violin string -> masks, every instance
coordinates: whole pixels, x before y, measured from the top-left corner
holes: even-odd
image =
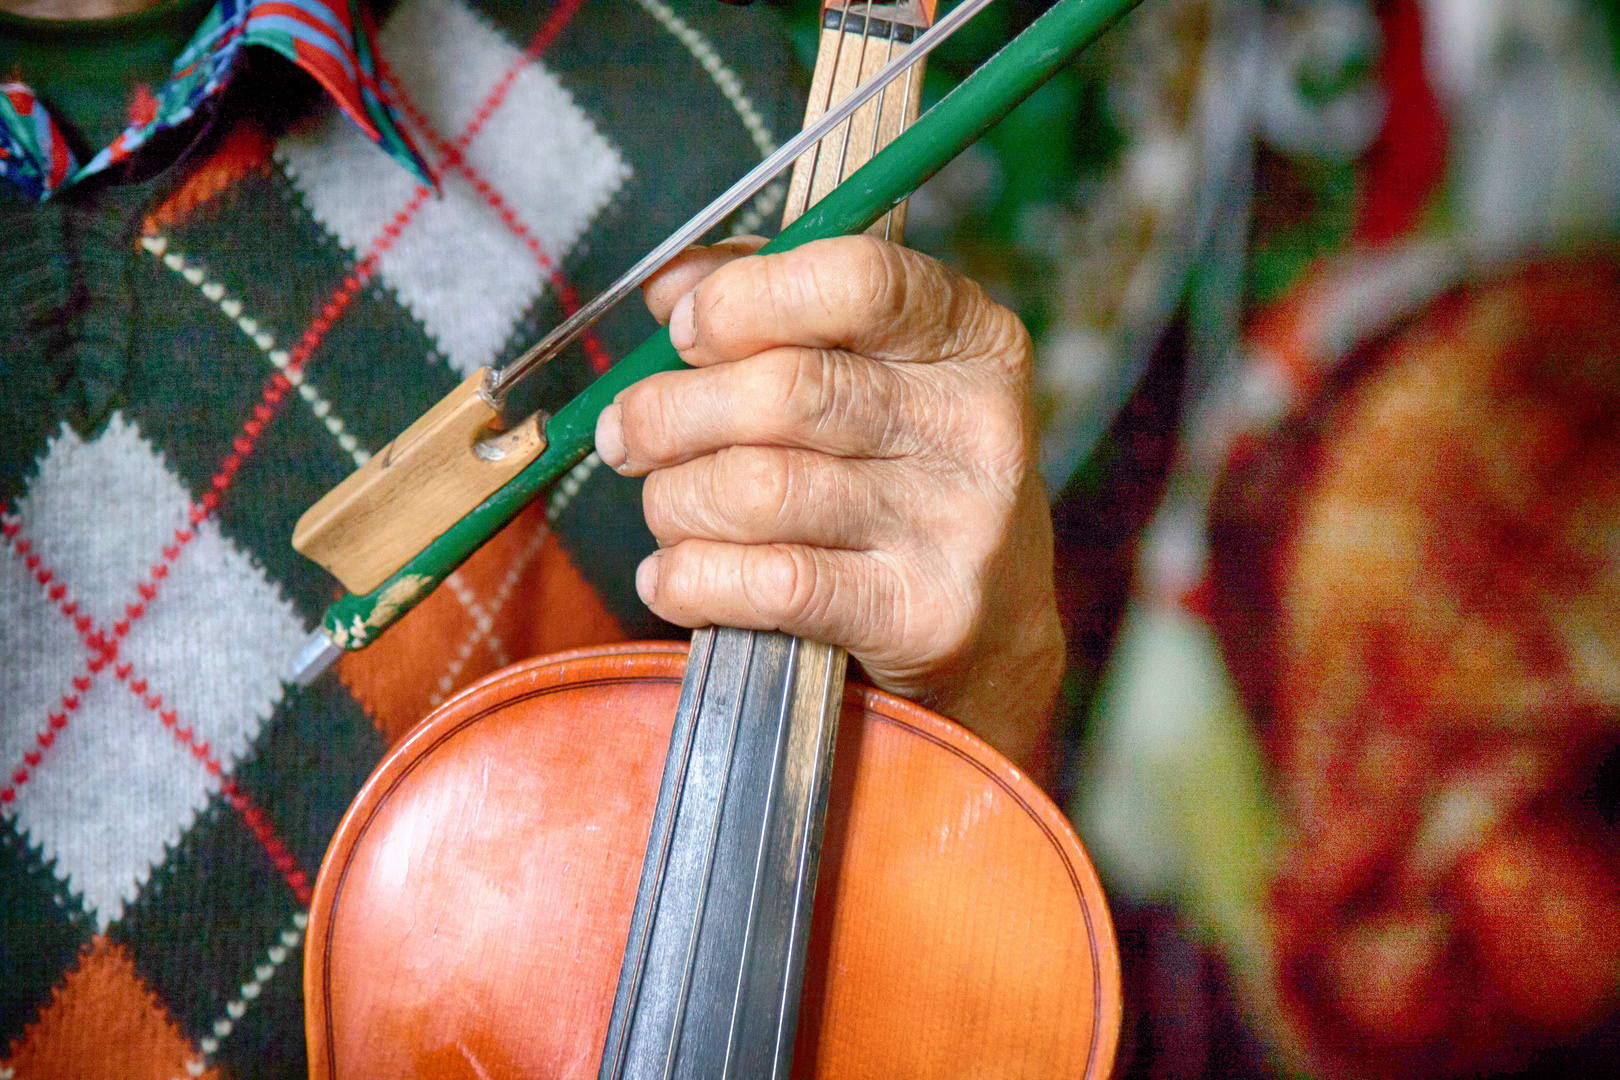
[[[685,962],[663,1075],[666,1080],[673,1075],[676,1052],[694,977],[699,934],[712,880],[724,807],[723,795],[715,805],[705,857],[700,890],[688,939]],[[722,792],[728,787],[745,703],[745,695],[761,631],[747,631],[747,650],[738,679],[736,696],[723,766],[719,773]],[[720,630],[715,630],[715,647],[719,648]]]
[[[478,394],[492,405],[503,406],[511,387],[551,360],[666,263],[722,221],[744,201],[809,154],[822,137],[840,127],[890,81],[894,80],[988,6],[993,0],[959,0],[952,10],[915,38],[905,56],[896,57],[877,74],[804,128],[630,267],[598,295],[556,326],[525,352],[496,371],[488,373]],[[1097,3],[1132,3],[1136,0],[1093,0]]]
[[[869,42],[872,24],[871,10],[874,0],[866,0],[859,54],[856,63],[856,80],[858,84],[864,75],[866,53]],[[851,116],[840,133],[841,145],[835,180],[839,182],[846,178],[849,148],[854,131],[855,118],[858,113]],[[876,120],[874,120],[874,132],[876,129]]]
[[[750,947],[755,936],[756,920],[773,823],[773,811],[784,761],[783,743],[793,718],[794,694],[801,640],[795,636],[789,640],[787,661],[779,688],[780,698],[770,769],[766,784],[764,804],[767,810],[762,818],[756,848],[748,911],[737,968],[726,1050],[720,1080],[729,1080],[737,1051],[738,1023],[742,1009]],[[752,631],[756,638],[760,632]]]
[[[916,65],[914,64],[906,68],[904,94],[901,121],[901,132],[903,133],[912,121],[910,117],[912,94],[912,79]],[[891,209],[889,213],[885,215],[885,226],[884,237],[887,241],[891,236],[894,211]]]
[[[867,157],[868,161],[877,154],[880,132],[884,113],[887,87],[885,86],[877,95],[875,115]],[[894,42],[898,32],[898,21],[891,25],[886,41],[884,64],[888,63],[892,56]]]
[[[880,132],[883,124],[887,85],[879,93],[877,97],[871,138],[867,156],[868,162],[877,154]],[[895,40],[898,35],[899,25],[898,19],[892,19],[886,41],[884,62],[885,66],[892,58],[893,48]],[[889,239],[889,222],[894,211],[890,210],[885,216],[885,239]],[[904,122],[904,113],[902,113],[902,125]]]
[[[710,838],[705,854],[703,885],[689,935],[677,1009],[667,1049],[664,1074],[666,1078],[673,1074],[681,1029],[695,974],[698,939],[718,851],[722,808],[717,805],[710,829]],[[725,774],[729,774],[734,757],[745,689],[753,664],[759,633],[750,631],[747,658],[743,664],[727,746]],[[670,826],[660,858],[660,892],[667,866],[668,850],[673,841],[676,821],[674,811],[679,808],[691,767],[690,748],[684,746],[678,793],[672,807]],[[839,34],[822,113],[832,107],[847,34],[845,28],[850,12],[846,6],[839,19]],[[856,58],[857,78],[864,72],[866,55],[872,29],[872,8],[875,0],[865,0],[859,52]],[[808,172],[809,177],[798,213],[802,214],[808,209],[814,194],[825,138],[817,143]],[[718,631],[705,660],[695,698],[694,708],[699,714],[708,695],[714,650],[718,643]],[[639,944],[633,994],[639,999],[646,959],[651,947],[650,934],[652,921],[650,917]],[[842,180],[853,135],[853,115],[840,131],[841,145],[836,181]],[[867,160],[874,154],[883,117],[885,87],[879,94],[873,119],[872,147]],[[621,1072],[630,1033],[621,1031],[616,1074]],[[896,26],[891,22],[886,38],[885,62],[892,57]],[[789,656],[789,680],[796,648]],[[778,740],[786,723],[783,718],[779,723]],[[659,900],[655,897],[650,914],[656,911]],[[907,70],[908,102],[911,71]],[[726,1066],[728,1073],[731,1053],[728,1048]],[[694,714],[692,730],[695,734],[697,718]],[[784,695],[784,717],[788,702]]]
[[[840,649],[830,648],[826,650],[821,680],[823,702],[819,714],[814,745],[817,749],[805,795],[807,800],[803,812],[803,820],[810,821],[813,817],[822,781],[822,772],[831,766],[830,755],[822,750],[831,740],[826,731],[829,721],[835,725],[841,713],[844,681],[841,675],[835,677]],[[788,937],[790,943],[799,938],[799,918],[808,914],[805,893],[806,889],[815,887],[808,865],[812,843],[816,841],[807,827],[800,834],[792,916]],[[772,1075],[780,1076],[784,1045],[790,1048],[797,1031],[787,1031],[785,1024],[789,1009],[789,997],[792,984],[791,951],[784,974],[778,1006]]]
[[[649,902],[640,940],[636,943],[635,961],[623,1024],[614,1051],[614,1066],[610,1075],[616,1079],[622,1077],[629,1047],[630,1021],[638,1011],[648,956],[650,952],[652,930],[656,923],[680,810],[687,786],[701,705],[706,694],[714,660],[717,631],[713,628],[696,631],[708,635],[708,643],[703,652],[701,672],[693,695],[691,715],[681,749],[681,759],[666,828],[658,856],[654,892]]]
[[[840,10],[835,48],[825,97],[820,112],[825,113],[833,104],[839,66],[841,62],[845,36],[845,25],[849,14],[847,1],[845,7]],[[816,143],[808,173],[808,179],[795,217],[800,216],[808,210],[815,189],[822,148],[826,141],[825,137]]]

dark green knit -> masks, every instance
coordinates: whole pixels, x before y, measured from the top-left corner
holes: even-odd
[[[294,520],[356,464],[296,391],[266,398],[275,370],[251,338],[162,256],[182,255],[286,348],[293,348],[354,270],[359,255],[343,246],[277,162],[251,170],[143,240],[143,224],[244,121],[277,135],[329,105],[307,77],[272,55],[257,55],[232,84],[220,119],[183,163],[139,185],[88,184],[38,205],[0,184],[0,506],[11,514],[40,481],[40,462],[64,423],[86,443],[102,437],[115,414],[154,449],[195,501],[218,489],[213,521],[311,627],[334,593],[334,581],[288,546]],[[299,956],[270,978],[224,1038],[212,1026],[301,905],[241,810],[216,792],[105,933],[132,953],[138,973],[194,1044],[218,1043],[207,1059],[227,1076],[304,1076]],[[630,167],[630,175],[569,251],[558,269],[587,298],[761,156],[734,108],[685,45],[633,0],[586,0],[540,60]],[[384,748],[381,738],[335,678],[302,691],[289,688],[244,753],[226,764],[244,803],[260,811],[310,881],[339,818]],[[339,313],[303,368],[361,447],[377,449],[459,381],[434,338],[377,272]],[[0,805],[0,1044],[21,1038],[98,927],[12,811]],[[104,31],[69,26],[57,40],[13,19],[0,20],[0,53],[75,125],[91,153],[120,126],[131,82],[154,80],[202,10],[189,0],[115,24],[128,48],[97,40],[95,70],[64,80],[72,51]],[[654,545],[640,517],[639,484],[598,469],[554,524],[566,550],[626,630],[636,636],[672,635],[634,597],[633,567]],[[688,0],[672,6],[718,50],[778,139],[798,128],[801,77],[771,13]],[[553,12],[547,5],[492,0],[472,6],[520,50]],[[555,408],[595,374],[578,348],[533,379],[532,400]],[[601,344],[616,359],[653,329],[639,303],[628,303],[599,325]],[[554,286],[519,317],[496,360],[510,359],[562,314]],[[15,678],[47,659],[25,625],[14,619],[0,639]],[[8,603],[36,603],[29,580],[14,538],[0,553],[19,585],[0,580],[0,621]],[[26,740],[46,718],[0,711],[0,730]],[[64,730],[94,730],[89,700]],[[81,523],[87,538],[103,527],[90,512]],[[267,409],[251,440],[243,429]]]

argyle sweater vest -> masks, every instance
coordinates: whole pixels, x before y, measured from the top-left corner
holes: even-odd
[[[478,366],[507,361],[798,127],[799,73],[773,16],[701,0],[402,0],[380,23],[386,86],[441,187],[427,191],[277,60],[258,60],[184,163],[144,182],[70,190],[40,206],[0,190],[0,805],[0,1078],[305,1076],[300,946],[313,879],[339,818],[389,743],[468,681],[530,654],[627,637],[675,635],[636,600],[632,571],[654,544],[641,519],[639,486],[587,460],[381,640],[306,690],[285,682],[295,651],[336,593],[334,580],[288,547],[299,513]],[[633,300],[530,382],[529,403],[555,409],[655,328]],[[740,211],[728,229],[755,232],[779,215],[780,187]]]

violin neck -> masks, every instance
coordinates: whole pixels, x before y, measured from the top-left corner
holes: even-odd
[[[936,0],[912,0],[879,4],[855,0],[829,5],[823,7],[818,55],[807,102],[806,127],[883,67],[932,23]],[[781,224],[784,228],[897,137],[918,115],[925,63],[921,60],[852,115],[849,122],[795,161]],[[903,202],[869,229],[869,233],[900,243],[906,210]]]
[[[600,1073],[602,1080],[716,1080],[721,1077],[786,1078],[790,1068],[837,719],[842,702],[846,652],[782,634],[710,627],[695,633],[657,804]]]
[[[846,650],[778,633],[709,627],[694,633],[599,1074],[600,1080],[787,1080],[791,1066],[834,746],[847,666]],[[932,21],[933,0],[885,4],[840,0],[823,10],[822,39],[804,123],[811,123],[904,48]],[[922,61],[796,162],[784,211],[784,227],[901,132],[918,115]],[[869,231],[898,242],[904,223],[903,203]]]

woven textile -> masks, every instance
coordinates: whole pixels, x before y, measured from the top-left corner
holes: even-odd
[[[433,192],[370,140],[298,66],[268,55],[231,78],[194,153],[153,181],[71,185],[44,202],[0,184],[0,278],[16,285],[0,316],[0,809],[0,1076],[304,1076],[300,951],[313,875],[339,817],[388,743],[465,683],[524,655],[627,637],[672,635],[634,597],[633,567],[654,545],[640,518],[639,485],[586,461],[369,651],[346,658],[338,674],[302,691],[282,681],[298,644],[335,593],[334,581],[287,546],[297,515],[478,365],[506,361],[748,167],[799,112],[796,67],[770,16],[701,1],[565,0],[553,4],[404,0],[379,21],[375,58],[379,84],[440,184]],[[627,305],[524,389],[534,404],[555,408],[654,328],[639,306]]]
[[[332,6],[321,0],[218,0],[174,64],[169,81],[136,119],[116,139],[81,167],[55,120],[27,85],[13,82],[0,85],[0,176],[28,195],[43,200],[61,188],[127,162],[158,135],[182,127],[222,92],[244,47],[252,45],[270,49],[301,67],[321,84],[366,137],[384,148],[423,181],[429,179],[414,145],[399,132],[393,112],[378,95],[374,61],[366,34],[354,31],[364,16],[357,0]]]

